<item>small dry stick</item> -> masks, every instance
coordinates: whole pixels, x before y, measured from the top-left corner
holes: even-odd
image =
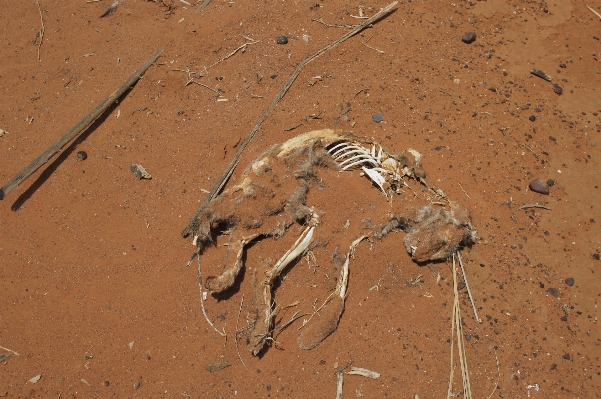
[[[249,371],[250,371],[244,362],[241,356],[239,351],[238,340],[238,328],[240,316],[243,304],[244,298],[243,294],[242,297],[240,305],[238,317],[236,323],[235,338],[234,336],[235,342],[235,344],[238,356],[241,361],[241,362],[245,368]]]
[[[233,172],[239,158],[250,142],[258,132],[264,120],[277,103],[282,99],[294,82],[304,67],[316,58],[340,44],[361,31],[390,12],[398,3],[397,0],[379,11],[373,16],[345,34],[340,38],[315,53],[299,63],[287,80],[281,89],[260,117],[258,121],[245,140],[241,143],[239,148],[231,162],[218,180],[209,194],[194,214],[185,228],[182,233],[183,237],[196,233],[197,229],[197,217],[208,204],[213,199],[217,196]]]
[[[601,19],[601,14],[600,14],[592,8],[587,5],[585,6],[597,16]]]
[[[0,346],[0,350],[1,349],[12,352],[14,354],[18,356],[20,355],[16,352],[10,349],[6,348],[2,346]]]
[[[204,305],[204,297],[202,283],[201,265],[200,258],[200,252],[198,255],[198,280],[200,291],[200,300],[202,312],[204,316],[207,321],[215,331],[221,335],[221,336],[226,337],[225,330],[225,328],[223,332],[218,329],[217,328],[208,317]]]
[[[549,210],[551,210],[552,209],[543,205],[537,204],[526,204],[518,208],[517,209],[517,210],[533,208],[539,208]]]
[[[481,323],[481,319],[478,316],[473,298],[470,291],[468,283],[467,278],[460,254],[457,251],[457,256],[461,267],[464,279],[464,280],[470,301],[474,312],[475,318],[478,323]]]
[[[8,194],[57,153],[68,143],[77,136],[100,116],[139,79],[161,54],[163,49],[157,51],[154,55],[123,84],[113,93],[85,117],[70,130],[29,165],[9,181],[5,186],[0,189],[0,200],[4,199]]]
[[[464,189],[460,183],[458,183],[458,184],[466,196],[470,199],[471,199],[471,198]]]
[[[38,59],[39,61],[40,59],[40,50],[42,43],[44,35],[45,30],[43,18],[41,8],[38,0],[36,0],[36,4],[37,4],[40,16],[41,24],[41,28],[39,32],[40,40],[37,51]]]
[[[457,286],[457,273],[455,261],[455,257],[453,254],[453,271],[454,293],[454,300],[452,322],[451,370],[448,393],[448,398],[453,397],[452,390],[453,364],[452,365],[453,355],[453,334],[456,329],[457,335],[457,343],[462,376],[464,399],[472,399],[467,362],[463,337],[462,326],[460,311],[459,296]]]
[[[493,346],[490,347],[494,350],[495,357],[496,359],[496,364],[498,373],[497,378],[497,382],[492,386],[494,386],[493,390],[487,399],[491,399],[491,398],[494,394],[496,391],[500,377],[500,367],[498,357],[496,352],[496,348]]]
[[[196,13],[200,12],[201,11],[209,4],[211,0],[205,0],[198,8],[196,11]]]
[[[367,43],[376,35],[372,35],[369,39],[364,42],[362,42],[363,45],[371,49],[380,53],[381,54],[385,54],[385,52],[374,47],[367,45]]]

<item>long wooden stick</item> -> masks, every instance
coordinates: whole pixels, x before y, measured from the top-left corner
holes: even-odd
[[[0,189],[0,200],[3,200],[6,196],[40,167],[44,164],[74,138],[83,131],[100,116],[139,79],[161,54],[164,50],[160,49],[138,70],[112,94],[85,117],[63,136],[30,164],[8,182],[5,186]]]
[[[304,66],[326,52],[355,35],[367,27],[387,14],[397,5],[398,1],[395,1],[371,17],[355,27],[340,38],[315,53],[299,63],[278,93],[261,116],[259,120],[246,139],[242,142],[228,167],[221,176],[203,202],[194,214],[185,228],[182,233],[183,238],[196,233],[198,229],[198,216],[211,200],[217,196],[231,175],[238,162],[240,156],[247,146],[257,133],[268,114],[284,96],[300,73]]]

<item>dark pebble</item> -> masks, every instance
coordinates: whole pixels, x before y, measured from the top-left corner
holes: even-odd
[[[601,260],[601,255],[598,253],[597,253],[593,255],[593,258],[596,260]]]
[[[552,141],[556,141],[556,138],[553,136],[549,136],[549,139]]]
[[[550,288],[546,290],[552,295],[556,297],[558,297],[560,295],[560,291],[556,288]]]
[[[286,36],[284,35],[280,35],[282,36],[278,36],[276,39],[277,44],[281,44],[283,45],[288,43],[288,40]]]
[[[532,191],[542,194],[547,195],[550,193],[550,188],[546,181],[545,181],[541,179],[536,179],[531,182],[529,186]]]
[[[459,290],[462,290],[466,286],[464,282],[460,282],[457,286],[458,291]]]
[[[562,317],[561,316],[561,321],[567,322],[568,320],[568,316],[566,315]]]
[[[559,85],[555,84],[554,83],[553,88],[554,92],[559,95],[561,95],[563,92],[562,88]]]
[[[384,115],[382,114],[373,114],[372,117],[374,121],[378,123],[383,121],[384,119]]]
[[[539,283],[540,288],[544,288],[545,287],[544,283],[540,282]]]
[[[533,115],[532,114],[529,118],[529,120],[533,122],[536,121],[536,117]]]
[[[470,334],[466,334],[465,336],[465,340],[468,341],[472,340],[471,339],[471,335]]]
[[[575,282],[574,278],[567,278],[565,281],[566,284],[571,287],[572,286],[573,286]]]
[[[106,381],[105,380],[104,385],[108,387],[110,384],[110,382],[108,381]]]
[[[551,364],[550,370],[552,371],[556,369],[557,368],[557,364],[553,363],[554,364]]]
[[[563,357],[563,359],[567,360],[571,360],[569,359],[571,358],[569,354],[564,354]]]
[[[87,158],[87,153],[84,151],[78,151],[77,154],[77,158],[81,160],[86,160]]]
[[[547,180],[547,183],[550,187],[554,185],[555,183],[556,182],[552,179],[548,179],[550,180]]]
[[[464,43],[469,44],[470,44],[476,40],[476,34],[473,32],[468,32],[464,34],[461,39]]]
[[[559,66],[562,68],[567,68],[567,65],[565,63],[561,63]]]
[[[274,74],[269,77],[272,79],[278,78],[277,77],[277,75]]]

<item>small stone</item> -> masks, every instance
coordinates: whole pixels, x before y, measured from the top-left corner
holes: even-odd
[[[42,375],[40,374],[36,376],[30,379],[29,378],[29,382],[33,383],[34,384],[36,383],[41,379]]]
[[[561,95],[563,92],[563,90],[559,85],[555,84],[554,83],[553,88],[554,92],[559,95]]]
[[[278,75],[274,74],[269,77],[272,79],[274,79],[278,77],[276,76]]]
[[[374,121],[378,123],[383,121],[384,119],[384,115],[382,114],[373,114],[372,117]]]
[[[598,253],[597,253],[593,255],[593,258],[596,260],[601,260],[601,255]]]
[[[571,358],[569,354],[564,354],[563,357],[563,359],[567,360],[571,360],[569,359]]]
[[[536,116],[532,115],[529,117],[529,120],[533,122],[536,121]]]
[[[552,179],[548,179],[550,180],[547,180],[547,183],[550,187],[554,185],[555,183],[556,182]]]
[[[139,388],[141,384],[139,381],[137,383],[136,381],[133,385],[134,389],[137,389],[135,390],[139,389]]]
[[[280,35],[282,36],[278,36],[276,39],[277,44],[279,44],[284,45],[288,43],[288,40],[286,36],[284,35]]]
[[[552,141],[556,141],[557,139],[553,136],[549,136],[549,139]]]
[[[552,371],[556,369],[557,368],[557,364],[556,363],[552,363],[554,364],[551,364],[550,370]]]
[[[495,328],[494,330],[495,334],[500,334],[501,332],[500,328]]]
[[[108,387],[109,385],[110,387],[110,382],[109,381],[105,381],[104,384],[104,385]]]
[[[152,177],[145,169],[143,166],[136,164],[130,164],[130,169],[135,175],[138,179],[151,179]]]
[[[461,39],[464,43],[469,44],[470,44],[476,40],[476,34],[473,32],[465,32]]]
[[[79,151],[78,150],[77,155],[78,160],[86,160],[87,158],[87,153],[84,151]]]
[[[559,298],[560,292],[557,288],[550,288],[546,290],[552,295]]]
[[[470,334],[466,334],[465,336],[465,340],[468,341],[472,340],[471,339],[471,335]]]
[[[566,322],[568,321],[568,317],[569,316],[565,315],[559,319],[562,319],[560,320]]]
[[[559,66],[562,68],[567,68],[567,65],[565,63],[561,63]]]
[[[542,194],[547,195],[549,195],[550,191],[550,188],[547,182],[541,179],[536,179],[531,182],[529,186],[532,191]]]
[[[565,282],[569,287],[573,286],[575,282],[574,278],[573,278],[569,277],[571,278],[566,278]]]

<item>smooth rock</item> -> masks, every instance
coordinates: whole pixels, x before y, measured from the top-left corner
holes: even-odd
[[[569,287],[573,286],[575,282],[574,278],[573,278],[569,277],[571,278],[566,278],[565,282]]]
[[[284,45],[288,43],[288,40],[286,36],[284,35],[280,35],[282,36],[278,36],[276,39],[277,44],[281,44]]]
[[[550,188],[547,182],[541,179],[536,179],[531,182],[529,186],[532,191],[542,194],[547,195],[549,195],[550,191]]]
[[[467,32],[462,36],[461,40],[465,43],[468,44],[470,44],[476,40],[476,34],[473,32]]]
[[[376,114],[372,115],[373,120],[378,123],[383,121],[384,119],[384,115],[382,114]]]

